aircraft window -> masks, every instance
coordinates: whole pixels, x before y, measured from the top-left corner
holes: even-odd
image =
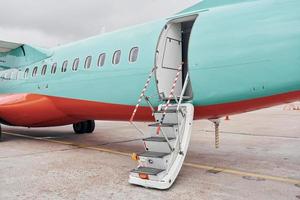
[[[17,77],[17,80],[21,79],[21,74],[22,70],[20,69],[19,69]]]
[[[11,80],[11,71],[8,71],[5,75],[5,79],[7,80]]]
[[[46,73],[47,69],[47,65],[44,65],[42,68],[41,75],[43,75],[43,77]]]
[[[27,79],[29,74],[29,68],[27,68],[24,73],[24,79]]]
[[[5,75],[4,72],[1,76],[1,80],[3,81],[7,79],[5,79]]]
[[[76,58],[73,63],[72,69],[73,71],[77,71],[78,70],[79,62],[79,58]]]
[[[119,64],[121,55],[121,50],[117,50],[116,52],[115,50],[115,54],[114,52],[112,63],[116,65],[117,64]]]
[[[38,67],[36,67],[38,66],[34,67],[32,74],[32,77],[36,77],[37,75]]]
[[[106,55],[107,54],[103,53],[101,55],[100,53],[98,60],[98,64],[97,62],[98,67],[102,67],[103,66],[105,62]]]
[[[11,72],[11,75],[10,79],[13,80],[17,80],[18,76],[18,70],[15,70]]]
[[[91,64],[92,58],[93,57],[90,56],[86,57],[85,64],[84,68],[85,67],[87,69],[91,67]]]
[[[20,78],[22,70],[20,68],[17,73],[17,79],[18,81],[21,77]]]
[[[61,70],[61,72],[66,72],[67,70],[68,61],[66,59],[63,63]]]
[[[139,48],[137,47],[135,47],[131,49],[129,56],[129,61],[132,62],[136,62],[137,58],[138,58]]]
[[[57,63],[54,63],[52,66],[51,70],[51,74],[55,74],[56,72],[57,67]]]

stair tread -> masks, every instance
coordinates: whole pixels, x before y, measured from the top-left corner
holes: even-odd
[[[136,173],[143,173],[149,175],[156,175],[166,170],[154,168],[144,167],[138,167],[138,168],[131,170],[131,172]]]
[[[190,96],[184,96],[183,95],[182,100],[189,100],[193,98]],[[171,99],[171,100],[180,99],[180,96],[174,97],[174,95]],[[170,99],[168,98],[162,98],[162,100],[166,101]]]
[[[158,152],[146,151],[140,154],[138,154],[138,156],[143,157],[147,157],[158,158],[162,158],[170,154],[168,153]]]
[[[165,138],[163,137],[151,137],[143,139],[143,141],[147,141],[162,142],[167,142]],[[174,140],[175,138],[168,137],[169,142],[170,140]]]
[[[160,125],[162,126],[160,127],[172,127],[178,125],[178,123],[164,123]],[[160,124],[160,123],[153,123],[155,124],[150,124],[147,126],[154,127],[158,127]]]
[[[160,111],[156,111],[153,113],[165,113],[163,112],[170,113],[176,113],[178,111],[176,110],[168,110],[166,111],[162,110]]]

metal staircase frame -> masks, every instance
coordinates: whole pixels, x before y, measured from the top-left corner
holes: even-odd
[[[173,184],[182,166],[188,146],[190,138],[194,109],[192,104],[182,104],[189,81],[189,75],[187,72],[180,96],[174,96],[175,88],[181,72],[183,63],[178,68],[171,90],[167,99],[167,103],[159,105],[158,111],[155,111],[149,99],[145,94],[151,81],[152,76],[158,67],[154,67],[150,73],[130,119],[130,123],[142,134],[145,135],[143,131],[136,126],[133,121],[139,107],[143,98],[149,105],[158,123],[153,125],[157,126],[154,135],[160,135],[158,138],[154,136],[143,139],[146,151],[145,153],[140,154],[144,159],[138,162],[142,163],[136,169],[132,170],[129,180],[130,183],[158,189],[167,189]],[[176,136],[173,138],[168,138],[168,136],[164,131],[163,125],[166,127],[165,119],[169,111],[174,114],[176,113],[176,122],[168,132],[170,136],[170,130]],[[159,145],[155,142],[161,141],[165,143],[169,146],[163,148],[169,148],[169,153],[163,153],[163,151],[150,151],[146,145],[145,141],[149,142],[153,141],[152,145]],[[164,166],[163,169],[151,168],[151,166]],[[156,164],[152,165],[153,161],[151,156],[155,156],[152,158],[158,159]],[[133,176],[132,173],[139,174],[140,177]],[[152,161],[152,163],[144,165],[147,161]],[[174,100],[176,101],[175,105],[170,102]],[[139,160],[138,155],[136,154],[136,160]],[[157,116],[160,112],[161,117]],[[185,146],[181,146],[183,142]],[[161,161],[167,161],[165,163]],[[175,127],[177,127],[176,132]]]
[[[171,90],[169,94],[165,109],[162,117],[159,123],[160,124],[157,128],[157,132],[161,131],[167,142],[171,151],[175,150],[172,148],[169,140],[161,129],[161,125],[163,124],[167,110],[173,97],[175,100],[177,102],[177,106],[176,110],[181,112],[181,114],[184,115],[181,111],[180,108],[189,80],[189,73],[187,73],[183,87],[178,102],[177,97],[174,98],[174,93],[175,88],[177,84],[178,79],[184,63],[180,63],[182,64],[178,66],[176,76],[175,76]],[[137,131],[143,135],[145,135],[145,134],[133,121],[136,114],[141,103],[143,98],[145,99],[152,111],[152,115],[154,115],[155,110],[152,105],[149,99],[145,94],[151,81],[152,77],[154,73],[157,69],[157,66],[154,66],[148,76],[148,78],[141,93],[137,103],[129,121],[134,126]]]

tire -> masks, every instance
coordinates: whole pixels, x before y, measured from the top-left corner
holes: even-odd
[[[87,132],[88,127],[88,123],[86,122],[78,122],[80,123],[73,124],[73,129],[76,134],[83,134]]]
[[[0,143],[2,140],[2,129],[0,124]]]
[[[87,133],[93,133],[95,129],[95,121],[93,120],[88,120],[87,123],[88,124]]]

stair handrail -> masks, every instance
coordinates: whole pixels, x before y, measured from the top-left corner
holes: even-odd
[[[174,151],[175,148],[171,148],[170,144],[167,137],[166,137],[161,128],[162,125],[166,115],[166,113],[170,105],[170,104],[172,97],[174,97],[175,88],[179,78],[180,73],[182,70],[183,64],[185,63],[183,63],[178,67],[176,75],[174,79],[173,83],[169,96],[168,95],[168,100],[165,107],[163,112],[162,117],[157,128],[156,133],[159,134],[159,132],[162,132],[168,144],[170,149],[173,149],[170,151]],[[189,74],[188,73],[185,79],[184,85],[181,92],[179,101],[176,101],[178,105],[177,106],[176,110],[178,113],[182,100],[183,100],[183,96],[186,90],[188,83],[189,78]],[[182,125],[184,124],[181,124],[180,128],[179,126],[179,132],[177,136],[177,140],[176,141],[179,141],[179,150],[181,153],[180,131],[181,133],[182,129]],[[177,142],[174,144],[176,145]],[[177,98],[176,96],[175,98]]]
[[[157,68],[157,66],[154,66],[149,74],[146,82],[139,97],[138,102],[136,105],[134,110],[131,116],[129,121],[131,125],[132,124],[143,136],[144,134],[144,132],[135,125],[133,121],[139,107],[141,103],[143,98],[145,98],[146,101],[149,105],[152,111],[154,110],[150,102],[148,97],[145,96],[145,92],[147,91],[148,87],[149,86],[153,75]]]
[[[183,87],[182,91],[180,95],[180,98],[178,102],[177,109],[176,109],[178,112],[181,105],[183,98],[184,95],[186,91],[188,85],[189,79],[189,73],[187,73]]]
[[[156,132],[158,135],[160,131],[168,109],[169,108],[172,97],[174,97],[175,88],[177,84],[177,82],[179,78],[180,72],[181,74],[182,68],[184,63],[181,63],[178,68],[177,71],[176,75],[174,79],[172,87],[170,91],[166,105],[163,110],[162,118],[161,119],[159,123],[157,128]]]

